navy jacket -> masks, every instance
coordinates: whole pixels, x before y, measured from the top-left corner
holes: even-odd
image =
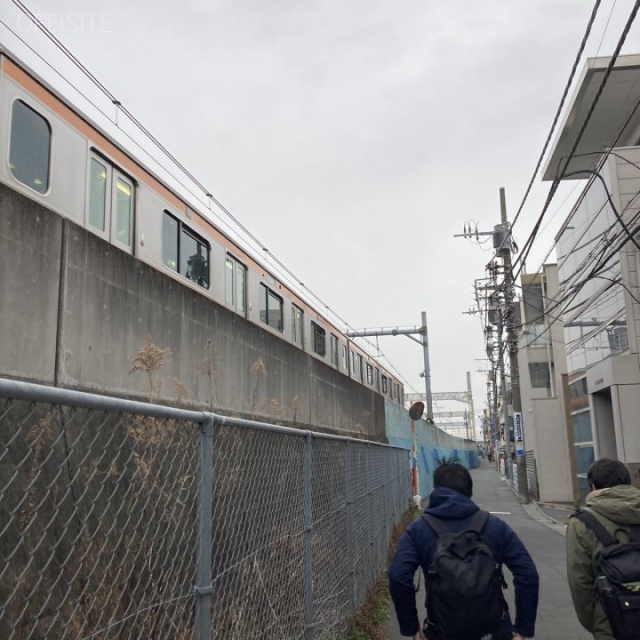
[[[394,602],[401,633],[405,636],[411,636],[420,630],[415,598],[414,574],[420,566],[425,576],[429,570],[437,544],[437,536],[422,517],[410,524],[400,540],[388,573],[391,594]],[[493,552],[497,562],[506,565],[513,575],[516,609],[515,622],[512,629],[527,638],[533,638],[538,602],[539,580],[536,568],[530,555],[514,531],[498,517],[489,516],[482,533],[484,540]],[[466,529],[472,516],[480,508],[470,499],[456,491],[439,487],[432,492],[429,506],[424,512],[442,519],[448,528],[456,532]]]

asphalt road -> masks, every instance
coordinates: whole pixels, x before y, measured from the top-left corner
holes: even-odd
[[[548,515],[535,504],[521,505],[515,495],[492,465],[485,461],[481,461],[481,466],[471,471],[474,483],[474,500],[481,508],[493,512],[508,523],[521,539],[532,555],[540,576],[540,595],[535,638],[539,640],[591,640],[592,636],[581,627],[574,612],[566,579],[565,526],[551,519],[555,513],[546,508]],[[393,609],[390,612],[390,619],[385,625],[386,640],[402,640]],[[509,585],[506,595],[510,610],[514,612],[512,580],[509,572],[505,567],[505,576]],[[418,613],[424,618],[424,580],[421,576],[420,583],[422,588],[418,596]],[[565,518],[555,518],[561,523]]]

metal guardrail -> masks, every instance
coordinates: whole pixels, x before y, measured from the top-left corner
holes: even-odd
[[[0,637],[8,640],[39,639],[163,639],[334,639],[344,636],[349,620],[384,567],[393,527],[407,507],[411,492],[407,450],[375,443],[220,416],[0,379]]]

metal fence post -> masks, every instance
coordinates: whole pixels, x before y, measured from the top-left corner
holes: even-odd
[[[304,457],[304,545],[305,569],[305,596],[304,600],[305,606],[305,640],[312,640],[313,636],[314,603],[313,586],[313,550],[312,546],[313,530],[312,496],[312,433],[308,431],[305,438]]]
[[[389,532],[390,530],[390,522],[388,518],[388,511],[387,504],[389,487],[389,483],[386,479],[386,470],[384,470],[383,475],[385,479],[382,485],[382,508],[383,514],[384,532],[382,536],[384,544],[384,548],[387,549],[390,536]],[[386,461],[384,461],[385,465],[386,467]]]
[[[195,605],[194,640],[208,640],[211,634],[212,580],[212,494],[213,472],[213,449],[214,415],[206,414],[201,425],[200,449],[198,475],[198,513],[196,525],[196,551],[195,584],[193,590],[196,597]]]
[[[371,446],[369,442],[367,442],[367,493],[368,513],[369,527],[368,525],[369,537],[369,547],[368,558],[371,571],[371,577],[374,581],[376,577],[374,554],[373,551],[374,544],[373,533],[373,515],[372,513],[373,505],[371,473]]]
[[[398,471],[398,463],[396,459],[395,451],[392,459],[393,469],[393,522],[394,526],[398,522],[399,518],[400,494],[400,479]]]
[[[346,553],[349,578],[349,592],[351,612],[355,615],[356,609],[355,583],[354,544],[353,502],[352,453],[351,440],[346,440],[346,509],[347,531],[347,549]]]

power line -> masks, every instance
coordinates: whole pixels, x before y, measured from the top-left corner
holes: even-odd
[[[554,178],[541,213],[525,245],[525,249],[515,261],[513,265],[511,277],[514,281],[522,270],[541,224],[560,182],[565,176],[566,170],[575,153],[611,73],[640,7],[640,0],[636,0],[618,42],[615,50],[604,73],[603,77],[578,134],[559,174]],[[613,147],[624,130],[625,123],[612,145]],[[514,275],[513,271],[520,262],[518,270]]]
[[[35,24],[39,26],[37,31],[43,33],[48,40],[65,55],[78,70],[114,105],[119,109],[140,132],[186,177],[212,202],[262,251],[266,253],[276,265],[290,286],[301,291],[304,297],[314,299],[315,303],[309,301],[311,306],[327,309],[333,318],[347,328],[353,329],[349,323],[328,307],[318,295],[303,285],[298,277],[264,246],[210,191],[150,132],[82,62],[50,31],[44,23],[19,0],[12,0],[13,4]],[[48,67],[100,114],[117,127],[119,134],[124,136],[141,151],[187,193],[224,224],[231,233],[244,242],[238,231],[234,229],[218,214],[212,211],[205,201],[181,180],[169,172],[166,167],[136,140],[109,117],[101,107],[71,82],[7,23],[0,19],[0,23]],[[399,379],[408,384],[392,365],[384,353],[381,353]],[[360,340],[374,350],[375,346],[367,340]]]
[[[563,91],[560,103],[556,112],[550,129],[535,167],[533,174],[525,192],[523,199],[515,215],[511,227],[515,225],[529,195],[542,162],[554,132],[576,72],[580,60],[600,6],[602,0],[596,0],[584,34],[573,64],[568,80]]]

